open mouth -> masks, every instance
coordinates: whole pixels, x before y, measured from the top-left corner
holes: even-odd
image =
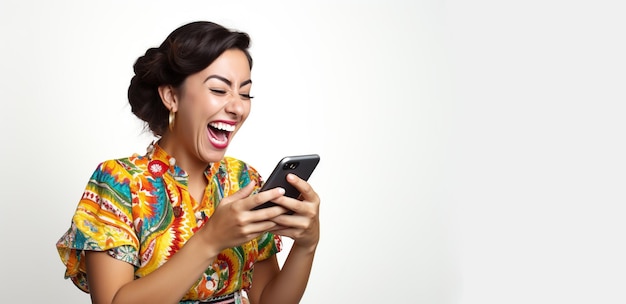
[[[208,126],[208,130],[210,142],[217,148],[225,148],[228,144],[229,137],[231,133],[235,130],[235,125],[233,124],[222,122],[211,122]]]

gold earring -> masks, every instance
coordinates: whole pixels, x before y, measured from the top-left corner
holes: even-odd
[[[173,128],[175,120],[175,111],[173,111],[173,107],[172,109],[170,109],[169,115],[168,120],[169,118],[169,122],[168,124],[169,130],[173,132]]]

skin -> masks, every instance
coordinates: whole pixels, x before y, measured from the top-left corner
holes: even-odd
[[[294,243],[281,270],[275,256],[255,264],[252,289],[247,293],[251,304],[273,303],[271,304],[298,303],[305,291],[319,238],[319,197],[309,183],[291,174],[287,180],[302,193],[299,200],[283,196],[284,190],[277,188],[251,195],[254,189],[253,182],[232,195],[223,199],[209,220],[173,257],[152,273],[139,279],[134,279],[134,269],[131,264],[112,258],[105,252],[86,251],[86,261],[92,303],[177,303],[222,250],[242,244],[268,231],[294,239]],[[250,114],[250,67],[244,53],[238,49],[226,51],[204,70],[189,76],[179,88],[164,85],[158,89],[165,106],[177,113],[173,130],[162,137],[159,145],[176,159],[176,164],[188,173],[189,190],[193,198],[200,201],[208,184],[203,172],[209,163],[221,160],[226,152],[226,148],[217,148],[210,142],[207,131],[207,125],[214,120],[233,122],[236,130],[229,135],[230,141]],[[270,200],[276,202],[279,206],[253,211],[252,208]],[[285,215],[286,208],[296,211],[294,215]]]

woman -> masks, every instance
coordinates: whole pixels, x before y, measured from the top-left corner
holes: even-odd
[[[319,197],[308,183],[292,174],[287,180],[302,193],[300,201],[283,196],[284,190],[279,188],[259,192],[261,180],[257,172],[242,161],[224,155],[227,147],[250,113],[252,60],[248,52],[249,38],[247,34],[229,30],[212,22],[194,22],[182,26],[171,33],[159,47],[150,49],[136,61],[128,95],[133,113],[145,122],[159,140],[148,147],[146,155],[106,161],[98,166],[88,183],[74,215],[69,229],[56,244],[66,270],[65,276],[90,295],[93,303],[242,303],[242,290],[247,293],[250,303],[298,303],[305,290],[319,238]],[[280,235],[294,239],[288,258],[280,270],[275,254],[281,250]],[[271,200],[279,206],[252,211],[254,207]],[[295,210],[294,216],[285,214],[287,210]]]

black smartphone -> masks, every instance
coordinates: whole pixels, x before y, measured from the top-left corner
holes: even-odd
[[[320,156],[316,154],[288,156],[281,159],[265,182],[263,184],[260,191],[268,190],[277,187],[281,187],[286,190],[284,195],[293,198],[297,198],[301,193],[293,186],[287,182],[286,178],[287,174],[292,173],[304,180],[308,180],[311,175],[318,164],[320,160]],[[270,201],[254,207],[252,210],[256,210],[273,206],[276,204]],[[293,212],[289,212],[291,215]]]

